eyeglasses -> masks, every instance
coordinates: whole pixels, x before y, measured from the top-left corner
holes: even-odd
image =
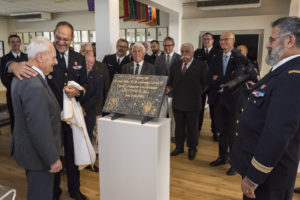
[[[290,35],[287,35],[289,34],[285,35],[284,35],[272,38],[274,37],[270,36],[269,38],[269,42],[270,44],[277,40],[278,38],[282,38]]]
[[[71,41],[71,39],[63,38],[60,37],[56,35],[55,38],[56,41],[60,41],[69,42]]]
[[[206,41],[212,40],[214,39],[207,38],[202,40]]]
[[[128,48],[128,46],[121,46],[119,45],[116,47],[124,49]]]
[[[172,47],[174,45],[163,45],[163,47]]]
[[[233,38],[224,38],[219,40],[220,42],[225,41],[229,41],[231,39],[235,39]]]

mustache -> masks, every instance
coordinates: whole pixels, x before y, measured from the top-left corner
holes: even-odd
[[[181,59],[185,59],[183,58],[190,59],[191,57],[191,56],[185,55],[186,56],[181,56]]]

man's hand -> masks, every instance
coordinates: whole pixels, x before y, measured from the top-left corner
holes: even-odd
[[[171,90],[170,87],[166,87],[165,92],[166,95],[169,94],[170,90]]]
[[[65,86],[64,89],[65,92],[68,97],[68,98],[72,98],[79,95],[80,93],[80,91],[72,86]]]
[[[219,75],[213,75],[212,78],[213,80],[217,80],[218,76]]]
[[[34,70],[31,68],[31,64],[28,62],[13,62],[9,67],[10,70],[18,79],[23,80],[22,76],[28,78],[36,76],[38,73]]]
[[[55,163],[50,166],[51,169],[48,171],[51,173],[55,173],[59,172],[62,168],[62,164],[59,158]]]
[[[241,187],[242,189],[242,191],[245,195],[246,196],[249,198],[254,199],[256,198],[255,193],[255,191],[258,186],[257,184],[253,184],[247,177],[248,176],[245,176],[242,181]]]

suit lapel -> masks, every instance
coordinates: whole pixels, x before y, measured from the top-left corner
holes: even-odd
[[[59,109],[60,107],[60,106],[56,99],[56,98],[52,91],[48,85],[40,74],[39,73],[37,77],[40,79],[40,80],[42,83],[46,88],[48,92],[52,98],[54,102],[55,102]]]
[[[127,73],[131,74],[134,74],[134,62],[132,62],[129,66],[129,72]]]

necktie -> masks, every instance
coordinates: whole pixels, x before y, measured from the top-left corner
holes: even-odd
[[[139,64],[136,64],[136,66],[134,74],[137,75],[139,74]]]
[[[205,51],[206,56],[207,55],[209,54],[208,49],[205,50]]]
[[[187,63],[184,63],[184,66],[182,70],[182,74],[184,75],[186,73],[187,69]]]
[[[226,55],[223,55],[223,74],[224,76],[226,71],[227,65],[228,55],[224,54]]]
[[[118,57],[117,62],[119,66],[120,64],[120,59]]]
[[[20,57],[21,56],[17,55],[16,60],[19,61]]]
[[[171,55],[167,54],[167,59],[166,64],[169,65],[170,61],[170,56]]]
[[[65,59],[64,54],[65,53],[61,53],[61,63],[64,68],[67,68]]]

